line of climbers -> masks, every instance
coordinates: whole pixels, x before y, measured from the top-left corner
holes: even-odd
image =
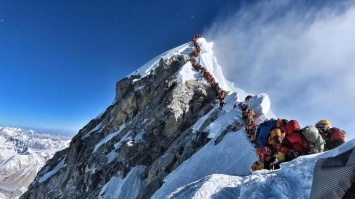
[[[332,127],[330,122],[327,120],[321,120],[315,124],[315,127],[309,125],[303,128],[301,128],[296,120],[288,120],[279,118],[275,119],[271,119],[267,120],[256,126],[255,137],[255,151],[259,158],[259,160],[253,163],[252,168],[253,170],[264,169],[278,169],[281,162],[283,162],[292,160],[302,155],[313,154],[333,149],[337,147],[345,142],[346,132],[338,128]]]
[[[260,160],[254,162],[251,167],[253,171],[263,169],[278,169],[280,164],[280,163],[292,160],[302,155],[312,154],[330,150],[337,147],[345,142],[346,132],[338,128],[332,126],[328,120],[321,120],[315,124],[315,127],[309,125],[303,128],[301,128],[296,120],[276,119],[273,118],[266,120],[259,124],[255,122],[256,115],[254,110],[250,108],[250,105],[245,103],[239,103],[239,106],[242,110],[242,118],[245,124],[245,129],[252,143],[255,143],[255,151]],[[212,89],[215,93],[220,102],[220,108],[222,108],[224,104],[224,99],[226,96],[226,91],[219,87],[218,83],[208,71],[202,66],[195,59],[199,54],[201,50],[197,40],[203,36],[199,34],[194,36],[192,40],[196,49],[190,54],[190,61],[194,69],[201,72],[203,76],[210,84]],[[249,95],[245,99],[246,102],[253,97]],[[237,107],[235,103],[233,108]]]
[[[255,137],[254,139],[254,134],[256,134],[252,131],[255,130],[256,122],[255,123],[256,114],[254,110],[250,108],[250,105],[248,104],[240,103],[239,105],[242,110],[242,118],[244,121],[245,125],[245,129],[252,143],[254,143]],[[250,95],[248,95],[245,99],[245,101],[247,101],[253,97]],[[234,108],[238,105],[234,104],[233,108]]]
[[[345,142],[346,132],[338,128],[332,126],[328,120],[321,120],[315,124],[315,127],[309,125],[303,128],[301,128],[296,120],[278,119],[271,118],[266,120],[259,124],[256,124],[256,114],[254,110],[250,108],[250,105],[245,103],[239,103],[238,107],[242,110],[242,118],[245,124],[245,129],[251,142],[255,144],[255,151],[259,159],[253,163],[251,167],[253,171],[264,169],[276,169],[280,168],[280,163],[292,160],[302,155],[312,154],[330,150],[337,147]],[[201,48],[197,42],[197,40],[203,36],[201,36],[200,34],[193,36],[192,40],[196,49],[190,54],[190,61],[194,69],[201,72],[203,76],[210,84],[212,89],[215,93],[220,102],[220,109],[225,104],[223,100],[226,96],[227,92],[220,88],[214,77],[202,66],[194,59],[199,55]],[[249,95],[245,99],[246,102],[253,97]],[[237,107],[235,103],[233,108]]]
[[[194,44],[195,48],[195,50],[189,55],[191,64],[196,71],[200,71],[203,76],[207,81],[210,84],[211,88],[215,93],[217,97],[218,100],[219,98],[219,108],[221,109],[225,103],[224,102],[224,98],[225,98],[227,94],[226,91],[221,88],[220,87],[218,83],[215,79],[206,68],[202,66],[197,62],[195,58],[198,56],[201,50],[201,48],[197,42],[198,39],[202,37],[200,34],[196,34],[198,35],[193,36],[192,40]]]
[[[242,118],[245,124],[245,129],[252,143],[255,143],[255,151],[259,159],[253,163],[251,167],[253,171],[264,169],[278,169],[280,164],[280,163],[292,160],[302,155],[313,154],[333,149],[339,146],[345,142],[346,132],[338,128],[332,126],[328,120],[323,119],[316,123],[314,127],[310,125],[300,129],[299,123],[295,120],[288,120],[279,118],[277,119],[272,118],[264,121],[257,125],[255,121],[256,116],[255,111],[251,109],[249,104],[241,103],[238,105],[242,110]],[[246,102],[253,97],[249,95],[245,99]],[[237,107],[235,103],[233,108]]]
[[[266,120],[259,124],[255,122],[256,115],[254,110],[250,108],[250,105],[245,103],[239,103],[239,106],[242,110],[242,118],[245,124],[245,129],[249,137],[251,142],[255,144],[255,152],[260,159],[253,163],[251,167],[253,171],[263,169],[276,169],[280,168],[280,163],[292,160],[302,155],[312,154],[330,150],[337,147],[345,142],[346,132],[338,128],[332,126],[328,120],[321,120],[315,124],[315,127],[309,125],[303,128],[301,128],[296,120],[276,119],[273,118]],[[201,48],[197,42],[197,39],[202,38],[200,34],[193,36],[192,40],[194,43],[195,49],[190,55],[190,62],[194,69],[201,72],[203,76],[210,84],[212,89],[215,93],[220,102],[220,108],[222,108],[224,104],[224,99],[226,96],[226,91],[219,87],[218,83],[206,69],[197,62],[195,58],[199,55]],[[245,99],[246,102],[253,97],[249,95]],[[235,103],[233,108],[238,107]]]

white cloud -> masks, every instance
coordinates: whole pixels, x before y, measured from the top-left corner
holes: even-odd
[[[355,110],[353,103],[355,96],[354,88],[355,82],[355,47],[354,42],[355,28],[354,24],[355,18],[355,7],[349,4],[335,2],[321,5],[310,5],[305,1],[275,0],[251,5],[244,5],[235,15],[223,20],[216,21],[203,35],[215,42],[214,50],[219,63],[223,67],[226,78],[236,83],[237,86],[253,93],[267,92],[271,99],[272,109],[277,116],[289,119],[297,119],[302,126],[313,124],[323,118],[329,119],[334,125],[347,131],[349,138],[355,138],[355,125],[353,121]]]

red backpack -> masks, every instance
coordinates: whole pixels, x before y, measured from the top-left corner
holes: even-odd
[[[339,146],[345,142],[343,133],[344,131],[340,129],[334,127],[334,128],[329,129],[330,133],[329,138],[326,138],[325,150],[330,150],[335,148]]]
[[[332,128],[330,129],[331,133],[331,139],[334,140],[338,140],[344,143],[345,142],[343,133],[344,131],[334,127],[335,128]]]
[[[308,153],[308,143],[306,139],[302,136],[300,132],[296,131],[295,131],[287,136],[286,134],[286,138],[292,143],[292,149],[295,151],[302,153]]]
[[[291,151],[291,150],[296,152],[297,154],[297,156],[305,154],[307,154],[309,150],[308,142],[307,141],[301,134],[300,130],[295,130],[290,133],[286,135],[286,136],[282,141],[279,150],[287,155],[288,157]],[[297,157],[292,157],[294,158],[286,158],[290,160],[295,158]]]
[[[285,132],[285,136],[287,136],[293,132],[293,131],[301,129],[300,128],[299,123],[295,120],[292,120],[288,121],[284,127]]]

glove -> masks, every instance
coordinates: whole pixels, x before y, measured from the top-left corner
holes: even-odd
[[[288,155],[288,157],[291,161],[292,160],[298,157],[298,153],[296,151],[292,150],[291,149]]]

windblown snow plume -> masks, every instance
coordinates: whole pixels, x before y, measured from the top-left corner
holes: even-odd
[[[348,139],[355,138],[355,125],[352,120],[355,110],[353,103],[355,96],[353,85],[355,84],[355,59],[353,55],[355,51],[354,41],[355,29],[354,23],[355,19],[355,10],[354,1],[343,1],[273,0],[269,1],[260,1],[254,4],[245,4],[231,16],[220,18],[203,34],[208,38],[214,41],[214,52],[223,68],[226,78],[240,87],[253,93],[267,92],[273,103],[272,111],[280,117],[298,119],[302,126],[314,124],[319,120],[325,118],[329,119],[334,126],[342,126],[348,133]]]

